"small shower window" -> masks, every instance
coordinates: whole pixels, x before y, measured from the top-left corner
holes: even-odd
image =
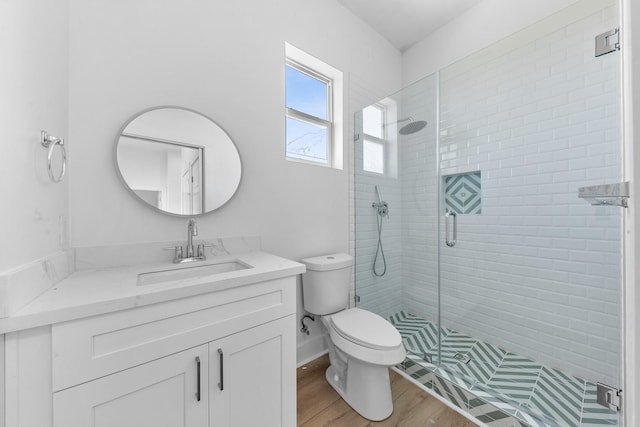
[[[384,124],[385,122],[386,109],[383,105],[374,104],[363,109],[363,131],[364,135],[363,144],[363,167],[364,171],[384,174],[386,169],[386,160],[387,143]]]
[[[342,73],[317,59],[287,44],[286,49],[287,55],[285,67],[285,106],[286,158],[288,159],[338,168],[342,168],[342,142],[340,137],[342,130],[342,122],[334,119],[341,117],[342,111],[341,101]]]

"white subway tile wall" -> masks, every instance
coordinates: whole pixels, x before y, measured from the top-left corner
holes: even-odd
[[[545,34],[534,38],[530,29],[408,87],[395,96],[403,115],[429,121],[426,129],[399,139],[399,179],[367,175],[361,172],[361,143],[355,142],[355,237],[357,293],[362,297],[361,306],[387,316],[400,308],[431,321],[437,321],[440,298],[442,325],[585,379],[619,385],[621,262],[620,242],[621,210],[615,207],[594,207],[577,198],[577,187],[621,181],[621,157],[619,95],[619,52],[594,58],[594,36],[617,26],[617,8],[611,7],[576,18],[567,26],[544,24]],[[458,216],[458,243],[452,249],[444,245],[443,203],[438,184],[441,176],[472,172],[482,172],[482,214]],[[377,241],[375,213],[370,204],[375,200],[374,185],[379,185],[390,206],[390,218],[383,221],[383,242],[389,270],[385,277],[376,279],[370,271]],[[440,296],[438,292],[438,261],[440,265]],[[438,178],[437,155],[441,164]]]

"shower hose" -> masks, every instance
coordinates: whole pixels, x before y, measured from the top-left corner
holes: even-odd
[[[381,237],[382,229],[382,214],[379,210],[376,215],[377,226],[378,234],[378,239],[376,251],[373,264],[373,272],[375,276],[380,277],[385,275],[387,269],[386,260],[383,249]],[[383,265],[383,269],[381,273],[378,273],[376,266],[379,255],[381,257]]]

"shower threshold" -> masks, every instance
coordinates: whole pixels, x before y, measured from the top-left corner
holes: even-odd
[[[442,344],[438,354],[438,331],[436,325],[421,318],[405,312],[399,312],[388,318],[400,332],[407,352],[407,359],[397,368],[475,418],[489,426],[590,427],[608,425],[618,425],[618,414],[596,403],[596,384],[573,376],[448,328],[441,328],[440,333]]]

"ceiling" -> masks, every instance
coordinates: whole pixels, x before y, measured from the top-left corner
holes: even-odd
[[[337,0],[341,4],[369,25],[402,52],[431,33],[438,28],[452,20],[458,15],[478,4],[482,0]]]

